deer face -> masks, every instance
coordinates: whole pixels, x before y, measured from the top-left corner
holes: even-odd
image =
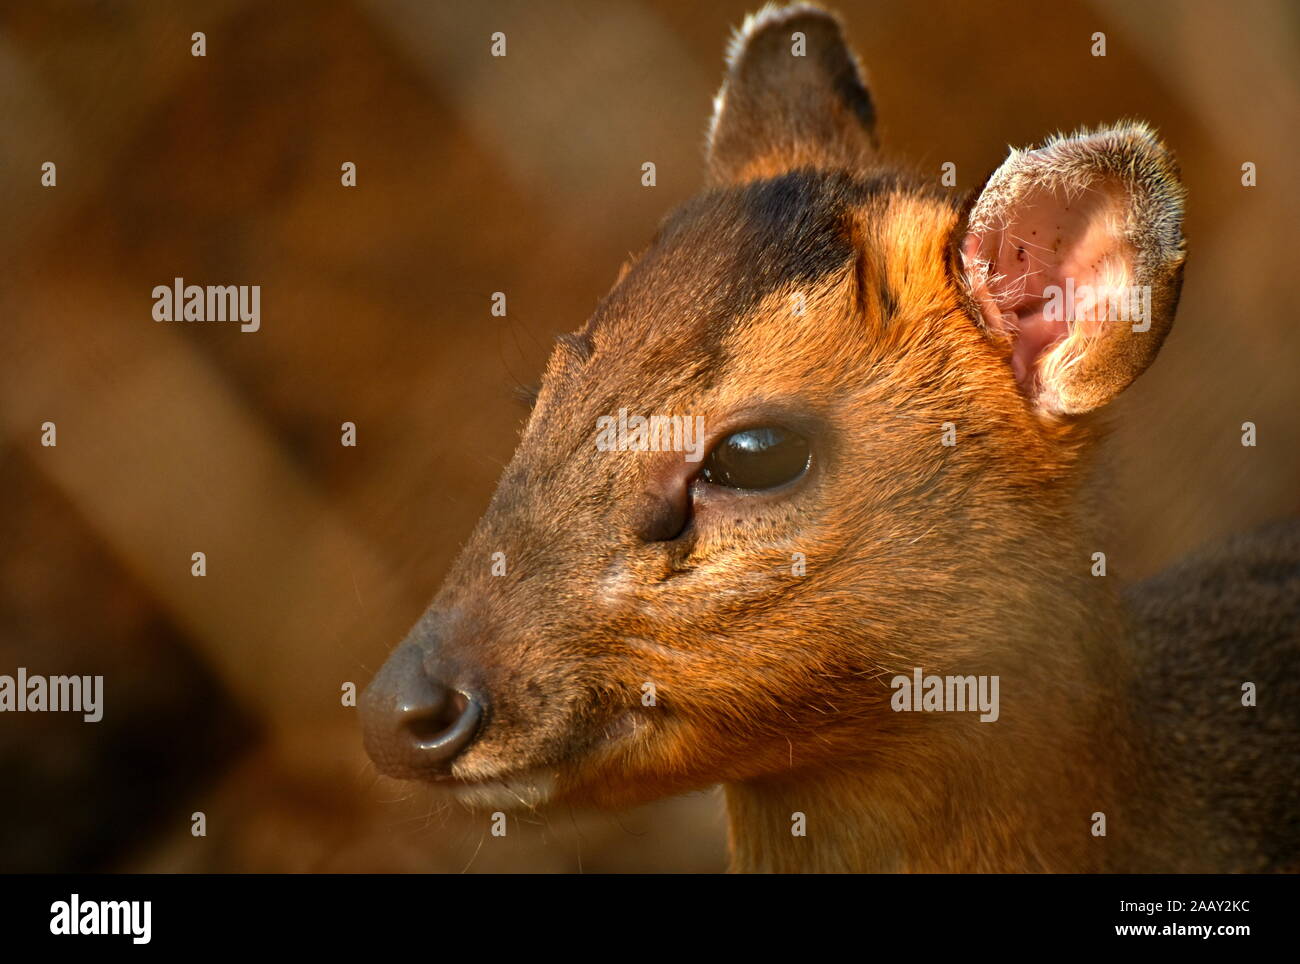
[[[1017,654],[988,648],[1008,608],[1039,597],[1041,583],[1066,580],[1060,560],[1034,551],[1047,534],[1068,527],[1076,464],[1089,432],[1089,415],[1148,364],[1171,321],[1181,257],[1176,227],[1162,235],[1148,223],[1178,200],[1166,154],[1143,128],[1080,135],[1010,159],[971,206],[873,166],[872,105],[834,19],[800,6],[749,21],[734,50],[711,130],[710,189],[672,215],[579,332],[562,338],[548,365],[537,402],[491,504],[430,609],[372,683],[362,703],[368,751],[386,773],[447,783],[466,801],[494,807],[560,798],[612,806],[832,761],[885,766],[916,736],[890,707],[889,676],[919,667],[975,673]],[[1070,275],[1155,281],[1156,318],[1142,331],[1052,316],[1039,283]],[[789,37],[802,33],[808,56],[792,57]]]

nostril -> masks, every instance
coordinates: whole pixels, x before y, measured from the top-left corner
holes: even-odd
[[[469,689],[457,689],[434,678],[424,664],[424,653],[417,647],[407,645],[394,652],[363,695],[360,705],[366,747],[371,757],[384,773],[405,778],[446,775],[448,765],[474,742],[486,719],[488,704],[481,694]]]
[[[432,704],[412,706],[404,706],[402,710],[403,724],[408,732],[422,742],[434,739],[453,727],[460,719],[468,707],[470,699],[460,692],[451,691],[448,695],[443,696]]]
[[[401,707],[399,724],[409,739],[416,754],[424,763],[441,764],[450,761],[471,743],[477,732],[483,716],[482,702],[474,695],[452,690],[437,683],[430,683],[425,692],[433,698],[416,703],[407,702]]]

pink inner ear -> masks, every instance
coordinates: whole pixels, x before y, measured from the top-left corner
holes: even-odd
[[[967,234],[961,252],[970,288],[988,328],[1009,338],[1013,346],[1011,361],[1016,380],[1032,393],[1043,357],[1072,334],[1087,336],[1099,331],[1106,314],[1106,293],[1128,285],[1132,272],[1132,254],[1124,238],[1121,191],[1108,191],[1098,184],[1067,196],[1065,190],[1039,186],[1011,200],[996,219],[1000,227]]]

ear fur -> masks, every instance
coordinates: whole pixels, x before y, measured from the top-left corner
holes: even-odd
[[[809,3],[781,7],[771,4],[747,18],[732,39],[727,58],[728,70],[721,89],[715,98],[707,148],[707,175],[711,184],[734,184],[777,175],[800,167],[855,169],[868,161],[874,149],[875,111],[858,63],[845,42],[840,22],[831,14]]]
[[[1078,415],[1108,403],[1150,365],[1173,324],[1185,257],[1182,226],[1184,192],[1174,158],[1148,127],[1139,123],[1124,124],[1054,137],[1032,150],[1012,150],[973,202],[960,246],[965,282],[990,337],[1011,349],[1011,364],[1018,380],[1039,411],[1052,415]]]

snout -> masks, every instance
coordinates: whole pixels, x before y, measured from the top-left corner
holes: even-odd
[[[487,712],[486,701],[480,693],[451,685],[430,675],[426,668],[422,649],[407,643],[394,652],[360,698],[360,711],[366,750],[379,769],[387,775],[407,779],[435,779],[449,774],[453,761],[471,746],[479,732]]]

